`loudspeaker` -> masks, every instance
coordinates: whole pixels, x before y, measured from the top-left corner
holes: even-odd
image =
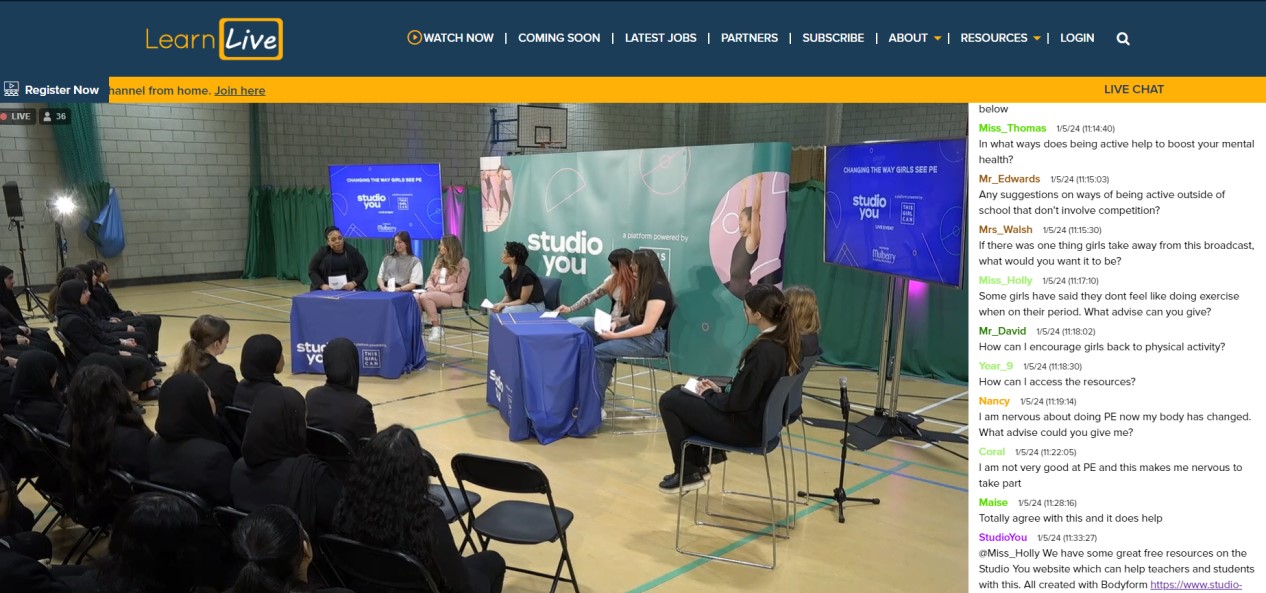
[[[23,212],[19,190],[18,186],[16,182],[6,182],[3,186],[3,192],[8,218],[23,218]]]

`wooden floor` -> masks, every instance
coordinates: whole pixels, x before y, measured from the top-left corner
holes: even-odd
[[[482,354],[445,366],[438,345],[427,344],[433,360],[424,369],[396,380],[362,378],[360,392],[373,403],[380,428],[395,423],[413,428],[446,469],[453,453],[469,452],[530,461],[547,472],[559,503],[577,515],[568,535],[581,590],[593,592],[688,592],[821,591],[957,593],[967,590],[967,465],[963,459],[921,443],[887,442],[868,452],[850,452],[844,481],[850,495],[881,498],[882,505],[847,506],[847,524],[836,523],[834,509],[816,501],[794,507],[799,520],[789,540],[779,541],[777,569],[770,571],[699,559],[675,552],[674,537],[677,497],[661,494],[656,484],[672,467],[663,433],[619,435],[600,432],[593,438],[563,440],[544,447],[534,441],[510,442],[499,414],[485,404],[486,359]],[[208,313],[228,318],[232,326],[231,345],[221,361],[237,367],[242,343],[253,333],[270,333],[289,345],[289,298],[307,288],[298,282],[227,280],[118,289],[115,293],[124,307],[164,316],[160,356],[173,368],[193,317]],[[901,411],[922,411],[931,430],[964,431],[968,412],[966,387],[908,378],[902,381]],[[839,433],[811,428],[802,440],[799,427],[784,447],[797,452],[798,478],[803,485],[804,450],[808,452],[812,490],[828,492],[835,487],[839,470]],[[683,542],[693,548],[736,558],[768,562],[770,538],[689,524],[694,497],[688,496]],[[855,404],[873,404],[875,373],[818,367],[809,376],[806,393],[837,397],[838,376],[847,375]],[[558,545],[525,546],[493,545],[512,564],[552,573],[558,559]],[[730,456],[726,486],[754,492],[766,487],[763,464],[757,457]],[[718,469],[712,477],[714,509],[769,515],[769,502],[717,494],[721,473]],[[506,592],[549,591],[548,580],[509,572]],[[282,375],[282,382],[303,392],[324,381],[317,375]],[[806,399],[805,416],[838,418],[838,408]],[[68,546],[82,531],[71,524],[50,533],[57,547]],[[465,345],[464,332],[449,329],[448,340]],[[781,488],[781,459],[775,454],[775,486]],[[683,380],[660,373],[661,388]],[[26,490],[22,499],[37,510],[34,492]],[[149,403],[148,423],[154,423],[157,410]],[[950,445],[956,452],[967,454],[964,445]],[[485,493],[486,503],[499,497]]]

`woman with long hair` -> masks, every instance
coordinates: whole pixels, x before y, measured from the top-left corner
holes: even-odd
[[[637,279],[632,270],[633,251],[626,248],[617,248],[610,253],[607,258],[612,271],[597,288],[582,297],[570,306],[563,305],[556,310],[562,314],[572,313],[588,306],[604,296],[610,296],[611,304],[611,317],[616,318],[621,317],[636,287]],[[592,326],[593,317],[574,317],[568,320],[573,324],[581,327]]]
[[[76,586],[77,591],[86,590],[85,584],[96,585],[96,593],[184,593],[196,586],[210,584],[202,582],[206,573],[198,567],[206,567],[206,555],[210,547],[203,539],[197,509],[178,497],[167,494],[147,493],[134,496],[122,505],[111,532],[107,555],[97,563],[96,570],[82,576]]]
[[[792,318],[800,337],[801,351],[801,356],[806,357],[821,354],[819,335],[821,324],[819,310],[815,292],[810,287],[799,285],[785,287],[784,293],[791,311]]]
[[[174,376],[161,387],[155,436],[148,443],[147,453],[151,481],[163,485],[197,494],[215,505],[231,505],[229,482],[232,468],[235,461],[215,414],[216,405],[208,387],[197,375],[182,373]]]
[[[234,392],[232,406],[250,410],[258,401],[262,393],[278,389],[291,391],[298,395],[297,391],[284,386],[276,379],[276,373],[283,372],[285,363],[283,347],[279,339],[269,334],[256,334],[248,338],[243,346],[240,365],[242,377]]]
[[[706,378],[699,381],[698,393],[687,392],[683,386],[676,386],[661,396],[659,405],[675,470],[659,484],[661,492],[672,494],[701,488],[710,473],[702,449],[691,447],[683,459],[681,448],[685,439],[696,435],[738,446],[757,445],[762,437],[762,426],[765,404],[778,379],[799,372],[800,340],[788,303],[782,292],[772,285],[756,285],[744,294],[744,312],[748,322],[761,331],[741,355],[737,375],[724,389]],[[684,470],[684,481],[679,478]]]
[[[633,253],[632,271],[638,282],[631,296],[625,316],[613,321],[613,329],[596,334],[595,356],[599,366],[599,393],[604,394],[610,382],[616,359],[623,357],[655,357],[664,355],[667,328],[675,305],[675,299],[657,254],[649,250],[641,249]]]
[[[154,368],[142,355],[135,353],[136,343],[129,339],[109,337],[94,324],[86,306],[92,294],[83,280],[70,280],[62,283],[58,290],[57,308],[56,312],[58,329],[66,338],[70,347],[85,355],[99,353],[116,356],[125,369],[127,389],[139,394],[142,400],[157,400],[158,393],[153,380]]]
[[[368,270],[363,255],[354,247],[346,243],[341,230],[335,226],[328,226],[323,233],[327,244],[318,249],[310,261],[308,268],[311,290],[334,290],[332,284],[345,283],[340,285],[338,290],[364,290],[364,284],[368,276]]]
[[[307,531],[293,511],[281,505],[266,505],[253,512],[238,523],[231,538],[235,553],[245,562],[230,593],[289,593],[303,591],[319,591],[323,593],[353,593],[342,588],[313,589],[308,586],[309,568],[314,556],[312,543]]]
[[[306,451],[306,415],[304,398],[291,388],[266,394],[257,401],[248,422],[242,445],[242,457],[234,466],[230,480],[230,490],[234,507],[250,512],[270,504],[282,504],[294,511],[302,520],[305,530],[322,533],[330,525],[334,510],[342,494],[342,486],[326,464]]]
[[[359,439],[372,437],[377,431],[372,405],[368,400],[358,394],[360,357],[355,344],[346,338],[336,338],[328,343],[323,352],[323,363],[327,380],[325,384],[309,390],[306,397],[307,425],[341,435],[350,443],[356,443]]]
[[[345,494],[335,513],[335,530],[339,534],[364,544],[409,554],[422,563],[435,580],[441,592],[497,593],[501,591],[506,564],[498,552],[486,551],[461,558],[438,501],[428,493],[432,477],[421,446],[414,431],[394,424],[372,438],[361,448],[347,484]]]
[[[416,299],[424,311],[428,322],[433,327],[428,338],[433,342],[439,340],[444,334],[439,322],[439,309],[463,307],[463,300],[470,274],[470,262],[464,255],[462,244],[455,235],[449,234],[440,239],[439,252],[432,266],[431,272],[424,286],[425,292],[416,295]]]
[[[389,287],[388,280],[394,280],[395,292],[408,292],[422,285],[423,277],[423,270],[421,262],[413,253],[410,234],[406,231],[400,231],[393,236],[393,250],[384,256],[377,275],[377,284],[380,291],[387,292]]]
[[[72,379],[67,391],[67,409],[70,419],[69,440],[70,448],[69,459],[71,486],[81,506],[106,512],[119,502],[107,498],[108,469],[112,467],[122,470],[139,479],[148,479],[149,473],[147,449],[153,434],[133,407],[125,388],[115,372],[105,367],[93,365],[79,369]]]
[[[219,362],[216,357],[223,354],[227,350],[230,338],[230,325],[222,318],[210,315],[202,315],[192,322],[189,330],[190,338],[181,349],[180,356],[174,374],[189,373],[199,376],[211,390],[217,409],[232,405],[238,384],[236,372],[231,366]]]

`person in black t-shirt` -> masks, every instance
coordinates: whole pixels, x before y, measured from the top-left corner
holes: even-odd
[[[604,395],[610,382],[616,359],[623,357],[656,357],[664,355],[667,328],[676,303],[669,283],[656,254],[650,250],[640,249],[634,253],[632,267],[637,280],[635,292],[629,302],[628,316],[613,320],[613,330],[596,334],[595,356],[599,367],[599,387]]]
[[[529,253],[523,244],[515,242],[506,242],[500,261],[507,266],[500,276],[505,288],[505,296],[491,308],[494,313],[514,313],[545,312],[544,290],[538,276],[525,263]]]
[[[338,290],[363,290],[369,273],[363,255],[354,247],[345,243],[343,235],[337,226],[328,226],[325,230],[327,245],[320,248],[311,259],[308,267],[311,291],[326,290],[335,290],[330,284],[335,278],[346,281]]]

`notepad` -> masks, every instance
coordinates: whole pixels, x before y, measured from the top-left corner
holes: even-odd
[[[340,275],[338,276],[332,276],[328,278],[328,285],[334,290],[340,290],[348,283],[348,279],[346,275]]]
[[[682,389],[687,392],[694,395],[702,395],[699,389],[699,385],[700,381],[696,378],[691,378],[683,385]]]
[[[545,319],[550,319],[557,318],[559,314],[557,311],[550,311],[541,314],[540,318]]]
[[[612,330],[612,316],[608,313],[600,309],[595,311],[594,324],[594,330],[599,333],[608,332]]]

